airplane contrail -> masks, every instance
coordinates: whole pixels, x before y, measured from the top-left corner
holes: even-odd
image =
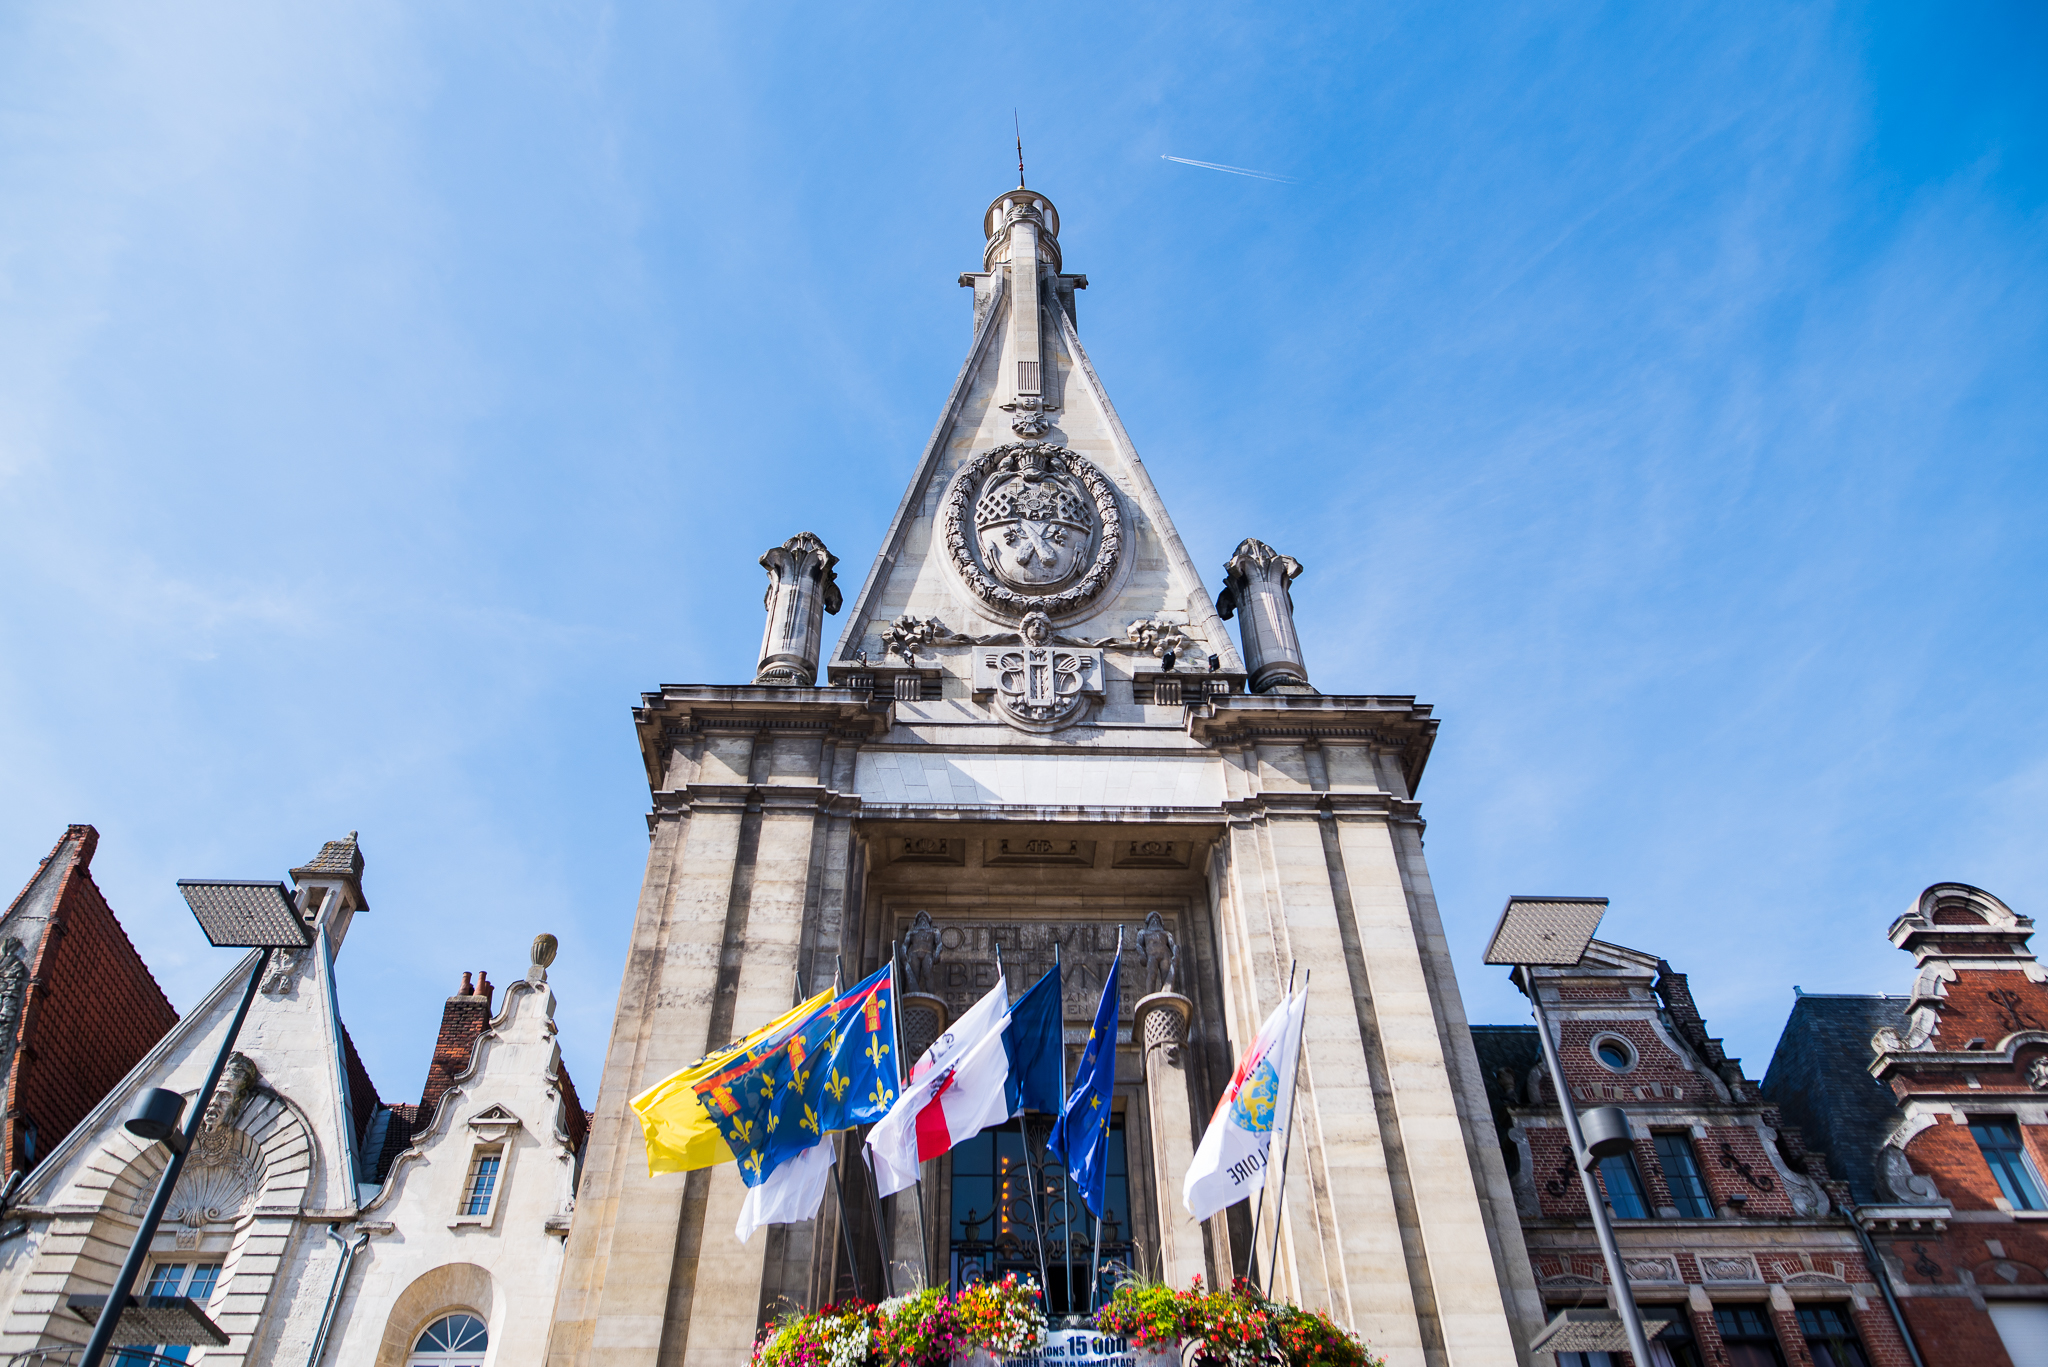
[[[1210,169],[1280,183],[1298,183],[1294,177],[1264,172],[1256,170],[1162,154],[1162,159],[1177,163],[1205,169]]]

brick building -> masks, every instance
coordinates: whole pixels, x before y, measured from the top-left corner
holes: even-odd
[[[1646,1314],[1672,1322],[1653,1346],[1682,1367],[1908,1367],[1910,1356],[1866,1257],[1863,1240],[1842,1209],[1848,1193],[1706,1030],[1682,973],[1652,955],[1595,939],[1577,967],[1533,970],[1577,1107],[1619,1106],[1628,1114],[1635,1152],[1602,1162],[1600,1175],[1635,1298]],[[1548,1310],[1607,1305],[1607,1277],[1533,1025],[1474,1027],[1474,1037],[1536,1280]]]
[[[56,1146],[176,1023],[178,1016],[123,930],[89,871],[99,836],[91,825],[71,825],[0,919],[0,1063],[5,1079],[4,1128],[0,1128],[0,1176],[31,1169]]]
[[[1886,1262],[1915,1342],[1928,1364],[1966,1363],[1973,1367],[2037,1367],[2048,1362],[2048,1055],[2048,974],[2028,949],[2033,923],[1981,889],[1949,882],[1928,888],[1888,930],[1890,941],[1914,957],[1915,977],[1907,997],[1799,996],[1764,1083],[1766,1092],[1800,1126],[1829,1133],[1829,1160],[1836,1177],[1853,1192],[1858,1216]]]

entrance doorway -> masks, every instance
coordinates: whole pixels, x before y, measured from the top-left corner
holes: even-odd
[[[1029,1156],[1016,1122],[985,1131],[952,1150],[950,1257],[950,1289],[1014,1274],[1039,1279],[1039,1220],[1044,1223],[1046,1311],[1053,1317],[1088,1309],[1088,1280],[1096,1251],[1096,1224],[1062,1166],[1044,1154],[1052,1119],[1028,1117]],[[1097,1292],[1103,1298],[1133,1263],[1125,1123],[1120,1114],[1112,1119],[1108,1140],[1109,1160]]]

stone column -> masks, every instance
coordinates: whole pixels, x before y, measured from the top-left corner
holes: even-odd
[[[1192,1002],[1178,993],[1163,990],[1140,999],[1133,1013],[1133,1038],[1141,1044],[1153,1152],[1154,1206],[1157,1215],[1161,1279],[1170,1286],[1184,1289],[1197,1274],[1208,1275],[1202,1226],[1186,1213],[1182,1193],[1196,1143],[1184,1053]],[[1222,1268],[1230,1265],[1227,1257],[1217,1260]]]
[[[1223,621],[1241,611],[1240,635],[1249,675],[1249,691],[1312,692],[1294,622],[1289,584],[1303,571],[1300,563],[1255,539],[1245,539],[1226,563],[1226,586],[1216,604]]]
[[[810,686],[815,683],[821,647],[823,614],[840,612],[842,600],[834,572],[836,559],[816,535],[806,531],[763,554],[759,562],[768,572],[770,583],[764,602],[767,618],[756,683]]]

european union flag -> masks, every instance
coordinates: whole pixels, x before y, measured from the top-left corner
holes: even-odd
[[[1047,1151],[1063,1163],[1091,1214],[1103,1218],[1108,1167],[1108,1138],[1116,1060],[1116,1030],[1120,1015],[1119,978],[1120,948],[1108,973],[1091,1032],[1071,1090],[1050,1141]]]
[[[1005,1088],[1012,1116],[1026,1110],[1057,1116],[1062,1108],[1062,1004],[1059,967],[1057,963],[1012,1006],[1004,1031],[1004,1044],[1009,1062],[1009,1078]]]

